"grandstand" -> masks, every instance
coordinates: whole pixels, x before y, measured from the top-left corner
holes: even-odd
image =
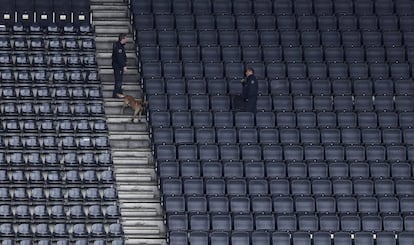
[[[2,117],[0,131],[0,244],[113,245],[129,244],[214,245],[374,245],[414,245],[414,68],[414,2],[410,0],[61,0],[0,0],[0,112]],[[130,114],[120,115],[122,100],[112,98],[113,76],[111,65],[112,44],[120,33],[126,33],[129,41],[126,46],[129,70],[125,75],[124,92],[148,102],[146,123],[132,123]],[[246,112],[235,106],[232,100],[242,92],[241,80],[247,67],[253,68],[259,81],[259,93],[256,113]]]
[[[90,21],[90,3],[65,1],[61,3],[42,1],[2,1],[1,16],[1,94],[2,98],[1,105],[2,120],[1,127],[1,215],[0,234],[2,244],[93,244],[123,244],[123,228],[120,222],[121,217],[113,166],[104,111],[103,100],[95,56],[95,42]]]
[[[399,0],[185,0],[131,1],[135,34],[144,92],[149,102],[150,129],[157,163],[168,234],[169,244],[340,244],[412,244],[414,240],[412,225],[413,166],[412,123],[414,104],[413,68],[414,6],[412,1]],[[241,81],[246,67],[253,67],[260,83],[257,114],[232,109],[232,97],[241,93]]]

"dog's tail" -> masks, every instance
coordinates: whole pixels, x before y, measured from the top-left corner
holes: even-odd
[[[145,100],[140,98],[139,99],[135,99],[138,103],[142,103],[140,104],[144,106],[148,104],[149,103]]]

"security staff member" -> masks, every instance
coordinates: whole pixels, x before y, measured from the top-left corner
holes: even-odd
[[[124,46],[127,41],[126,34],[120,34],[118,40],[118,41],[113,44],[112,57],[112,65],[114,72],[114,77],[115,81],[113,93],[113,98],[118,98],[118,94],[122,94],[123,92],[122,88],[123,80],[123,75],[127,70],[127,64],[126,66],[127,59]]]
[[[254,113],[256,112],[256,108],[258,92],[258,83],[256,77],[255,77],[253,68],[248,67],[245,72],[246,78],[246,79],[243,83],[243,92],[244,106],[244,110]]]

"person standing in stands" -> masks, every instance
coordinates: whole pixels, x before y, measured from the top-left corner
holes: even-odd
[[[254,113],[256,112],[256,108],[258,92],[258,82],[254,74],[254,69],[249,67],[250,68],[247,68],[245,72],[246,78],[243,83],[243,94],[244,106],[244,110]]]
[[[124,47],[127,41],[126,34],[120,34],[118,40],[118,41],[113,44],[112,57],[112,65],[114,72],[114,77],[115,81],[113,93],[113,98],[119,98],[118,94],[122,94],[123,92],[122,88],[123,80],[123,75],[127,70],[127,59]]]

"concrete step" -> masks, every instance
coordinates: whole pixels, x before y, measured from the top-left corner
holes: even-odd
[[[131,193],[123,193],[122,191],[118,191],[119,202],[138,202],[136,201],[144,202],[153,201],[159,199],[159,195],[157,195],[154,191],[148,190],[149,191],[141,190],[137,190],[139,189],[135,190]]]
[[[122,5],[127,6],[128,2],[127,0],[91,0],[91,6],[104,5]]]
[[[98,53],[98,54],[103,53],[111,53],[112,55],[112,51],[113,43],[118,40],[118,35],[114,35],[112,36],[108,36],[104,38],[100,38],[100,40],[95,40],[96,49]],[[127,42],[125,45],[125,50],[130,51],[128,52],[133,52],[136,57],[136,48],[134,43],[127,35]]]
[[[131,119],[130,117],[121,118],[121,119],[119,123],[110,123],[109,122],[108,127],[111,133],[117,133],[132,132],[143,131],[147,131],[148,129],[147,121],[142,120],[140,124],[136,121],[136,119],[134,123],[131,123]]]
[[[129,7],[124,4],[118,3],[112,2],[114,3],[102,3],[98,5],[91,5],[91,10],[95,13],[93,14],[98,13],[102,15],[107,14],[107,16],[111,16],[112,18],[111,11],[111,10],[116,13],[120,13],[122,12],[128,14],[129,12]]]
[[[133,69],[129,69],[125,74],[124,72],[123,83],[123,88],[124,90],[137,91],[133,94],[137,94],[141,88],[139,76],[137,73],[137,70]],[[101,81],[103,85],[102,89],[103,91],[108,90],[112,91],[114,86],[114,78],[113,74],[100,74]],[[112,93],[111,96],[109,97],[112,97]]]
[[[91,11],[94,11],[93,16],[94,21],[107,20],[109,15],[112,19],[120,20],[124,19],[128,19],[130,18],[127,10],[129,10],[124,6],[100,6],[99,5],[99,9],[96,5],[95,8]],[[110,7],[114,10],[111,11]]]
[[[110,137],[110,142],[111,146],[116,147],[122,147],[126,149],[129,149],[134,150],[138,148],[150,147],[150,141],[148,140],[137,140],[119,139],[112,139],[111,135]]]
[[[130,176],[123,175],[121,174],[122,177],[126,177],[124,178],[126,179],[122,178],[122,181],[119,181],[119,184],[125,185],[132,185],[130,186],[136,185],[140,185],[142,189],[144,185],[145,186],[151,186],[156,179],[152,178],[152,176],[144,176],[141,174],[136,174],[135,172],[134,176]],[[126,189],[125,192],[126,196],[128,193],[128,189]],[[134,193],[132,194],[136,195],[138,194]],[[153,192],[152,194],[156,193],[157,192]],[[132,191],[136,191],[135,189]],[[142,190],[140,191],[144,191],[146,190]],[[127,188],[126,186],[124,187]]]
[[[122,179],[127,179],[134,178],[136,176],[144,176],[149,177],[149,181],[154,180],[154,176],[156,179],[156,174],[154,169],[149,167],[147,168],[136,168],[132,169],[128,168],[116,168],[116,172],[117,176],[122,176]],[[133,179],[131,180],[134,181]]]
[[[135,185],[138,183],[136,182],[133,183],[125,181],[121,181],[118,183],[123,183],[117,189],[120,196],[123,196],[127,198],[136,198],[140,197],[143,193],[148,193],[152,195],[159,193],[157,185],[152,185],[152,183],[150,182],[138,181],[139,185]]]
[[[126,218],[123,220],[127,220],[132,218],[136,219],[136,218],[140,219],[148,217],[160,216],[161,214],[157,212],[152,209],[142,209],[134,208],[130,211],[123,209],[122,211],[125,215]]]
[[[128,89],[126,90],[134,91],[136,92],[132,94],[135,94],[139,95],[141,92],[141,82],[139,78],[139,75],[135,74],[134,70],[129,69],[126,74],[125,72],[124,74],[123,85],[123,90]],[[102,89],[103,90],[113,90],[114,84],[114,79],[113,74],[109,74],[105,75],[101,75]]]
[[[122,140],[141,141],[149,141],[149,136],[147,132],[138,132],[134,131],[136,132],[131,132],[115,133],[111,132],[109,135],[110,140]]]
[[[125,94],[131,95],[136,98],[141,98],[142,96],[141,84],[139,82],[136,77],[133,77],[133,75],[129,75],[131,76],[125,78],[124,74],[123,89]],[[106,91],[107,90],[112,91],[114,86],[113,78],[112,80],[106,81],[102,81],[102,91]],[[124,101],[120,98],[110,98],[118,101],[122,102]],[[129,92],[127,94],[126,90],[127,91]],[[120,103],[119,108],[121,105]]]
[[[111,28],[117,27],[119,26],[123,27],[124,26],[129,26],[130,24],[130,20],[126,18],[124,19],[115,20],[112,18],[109,19],[99,20],[94,19],[94,25],[97,26],[111,26]]]
[[[101,91],[103,92],[103,96],[105,100],[114,99],[119,99],[117,98],[112,98],[113,88],[113,84],[111,85],[107,85],[112,88],[105,90]],[[131,90],[126,87],[123,87],[123,90],[124,94],[136,94],[136,90],[135,89],[131,89]],[[143,96],[138,96],[136,97],[140,98]],[[107,114],[107,117],[110,117],[110,115],[108,116]]]
[[[96,55],[97,61],[99,66],[111,66],[112,64],[112,51],[108,52],[101,52]],[[127,58],[127,65],[136,67],[138,66],[138,62],[137,57],[135,50],[125,50]]]
[[[134,149],[133,151],[126,149],[122,148],[118,148],[112,147],[112,153],[114,160],[118,158],[120,162],[119,163],[120,165],[125,164],[132,164],[136,163],[138,164],[141,162],[148,165],[148,160],[151,156],[152,152],[148,149]],[[121,160],[129,160],[132,159],[134,163],[132,163],[128,161],[121,162]]]
[[[131,27],[129,26],[113,26],[109,27],[104,25],[96,25],[94,26],[95,30],[95,33],[98,35],[102,33],[108,34],[108,33],[112,34],[127,33],[131,33]]]
[[[144,218],[140,221],[135,221],[127,220],[125,223],[126,226],[137,226],[141,228],[143,230],[152,230],[153,227],[161,227],[164,225],[164,221],[161,219],[154,219]]]
[[[114,110],[119,112],[117,113],[119,114],[113,114],[107,118],[111,119],[113,126],[114,132],[110,134],[125,134],[123,135],[130,134],[136,132],[143,132],[148,133],[148,125],[144,125],[148,122],[147,117],[148,116],[144,114],[140,116],[134,117],[134,120],[132,120],[133,116],[133,111],[128,108],[124,110],[126,111],[122,115],[119,111],[119,108],[118,108]],[[131,125],[127,125],[130,127],[119,127],[119,124],[133,124]],[[108,108],[107,110],[110,111],[114,111]],[[122,131],[122,129],[124,129],[127,131]],[[126,130],[129,128],[131,130]]]
[[[139,165],[148,166],[153,166],[153,164],[149,162],[151,162],[153,157],[151,151],[145,152],[146,151],[141,151],[139,156],[131,157],[133,156],[123,155],[116,157],[114,157],[114,161],[116,161],[119,166],[127,166],[131,167]],[[135,150],[133,151],[139,151],[137,150],[139,149]]]
[[[109,100],[105,101],[105,108],[111,110],[106,112],[108,113],[106,114],[119,114],[124,101],[123,100],[122,98],[113,98],[113,100]],[[136,97],[136,94],[129,94],[135,97],[136,99],[140,99],[140,97]],[[124,110],[130,110],[130,108],[128,108]],[[129,85],[131,87],[135,85]],[[132,113],[132,110],[131,111]]]
[[[138,239],[132,238],[128,238],[125,242],[126,245],[167,245],[167,242],[165,238],[162,239],[158,238],[142,238],[144,239],[136,238]]]
[[[140,166],[133,169],[126,167],[118,167],[115,169],[117,174],[119,174],[126,177],[131,177],[128,175],[133,175],[138,174],[136,175],[149,174],[147,175],[151,177],[155,174],[156,174],[154,169],[152,166],[148,166],[144,167],[145,166]]]
[[[155,180],[157,178],[153,178],[153,176],[148,176],[148,174],[147,173],[137,174],[135,173],[133,176],[125,175],[117,173],[116,177],[122,179],[126,182],[130,183],[132,182],[138,184],[142,184],[142,182],[150,182]],[[122,183],[124,182],[120,182],[120,184]],[[136,182],[133,182],[134,181]]]
[[[149,141],[139,141],[117,140],[111,140],[111,145],[115,147],[124,147],[125,149],[129,149],[134,150],[138,148],[147,147],[151,146],[150,145]]]
[[[107,65],[109,66],[99,66],[99,72],[100,78],[103,83],[108,82],[113,82],[114,80],[113,70],[111,66]],[[140,83],[140,78],[137,67],[132,66],[130,68],[129,66],[127,72],[124,73],[124,83],[128,82],[129,81],[136,81],[136,85]]]
[[[110,129],[114,129],[114,132],[117,133],[134,132],[137,130],[147,132],[148,130],[148,125],[146,125],[148,122],[147,116],[145,115],[134,117],[134,121],[133,118],[133,113],[131,110],[130,112],[126,111],[124,115],[120,114],[113,117],[112,119],[115,119],[114,122],[115,125]],[[119,127],[119,124],[129,124],[127,123],[136,124],[138,125],[129,125],[131,126],[126,128],[124,127]],[[130,128],[130,130],[126,129]]]
[[[161,206],[159,205],[159,201],[157,202],[152,202],[154,203],[149,202],[147,203],[143,202],[137,203],[124,203],[120,205],[122,211],[126,211],[131,212],[136,211],[138,212],[144,210],[148,210],[152,212],[155,212],[161,215],[163,215],[163,210]]]
[[[120,34],[109,34],[105,35],[103,34],[95,37],[95,42],[96,44],[101,43],[106,43],[110,44],[109,50],[112,50],[112,43],[118,40],[118,35]],[[127,32],[127,43],[125,44],[125,48],[127,49],[131,48],[135,48],[135,43],[131,41],[133,37],[132,34],[128,34]],[[129,43],[128,41],[129,39]]]

